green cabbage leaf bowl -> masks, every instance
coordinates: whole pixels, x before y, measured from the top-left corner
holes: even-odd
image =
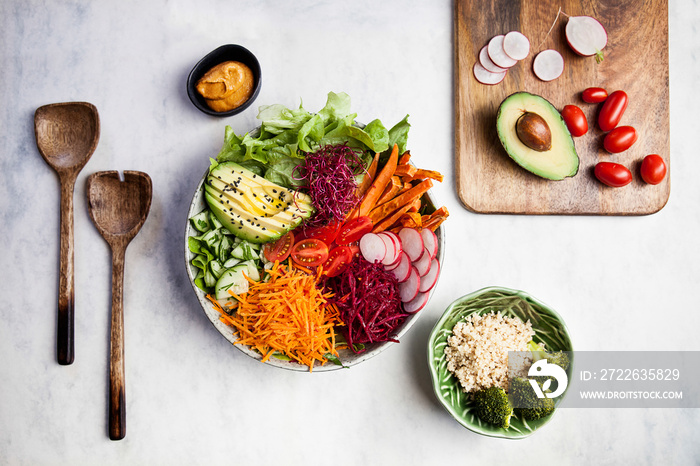
[[[544,343],[549,351],[573,351],[571,340],[568,330],[561,316],[553,309],[524,292],[500,287],[489,287],[464,296],[451,303],[434,326],[429,338],[428,347],[428,361],[435,395],[444,408],[463,426],[476,433],[487,436],[499,438],[518,439],[527,437],[548,423],[558,410],[546,417],[533,421],[529,421],[515,415],[511,419],[509,428],[505,429],[482,422],[476,415],[470,397],[462,389],[457,379],[447,368],[447,363],[444,354],[448,339],[455,324],[472,314],[487,314],[493,311],[511,317],[517,317],[524,321],[530,320],[535,334],[532,339],[538,343]],[[571,363],[567,372],[571,378],[573,363],[573,353]],[[565,394],[557,400],[559,404]]]

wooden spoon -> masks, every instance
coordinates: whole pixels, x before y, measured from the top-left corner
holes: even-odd
[[[35,135],[38,149],[44,160],[57,172],[60,182],[60,252],[57,333],[57,359],[59,364],[68,365],[74,361],[74,290],[73,211],[73,195],[76,178],[93,153],[99,141],[100,129],[99,115],[94,105],[84,102],[72,102],[51,104],[38,108],[35,113]]]
[[[148,216],[152,195],[152,185],[150,177],[145,173],[134,171],[124,171],[124,181],[121,181],[117,170],[93,173],[88,177],[87,188],[90,215],[97,229],[110,246],[112,253],[112,295],[111,318],[110,361],[109,437],[115,441],[124,438],[126,431],[126,416],[125,395],[123,293],[125,252],[128,245],[138,232]]]

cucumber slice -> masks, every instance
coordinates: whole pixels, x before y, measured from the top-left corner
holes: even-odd
[[[221,240],[219,247],[219,251],[218,256],[219,260],[223,263],[230,254],[230,252],[232,249],[232,242],[229,237],[224,235]]]
[[[213,260],[208,263],[212,274],[218,279],[222,275],[225,270],[225,269],[220,262],[216,260]]]
[[[222,227],[223,226],[222,224],[210,210],[209,212],[209,217],[210,225],[211,223],[213,229],[218,229]]]
[[[239,244],[232,249],[231,253],[231,257],[241,260],[245,259],[244,254],[243,245]]]
[[[205,233],[211,229],[211,224],[209,220],[209,214],[206,209],[190,218],[191,223],[194,228],[201,233]]]
[[[235,258],[231,257],[233,258],[230,258],[223,263],[223,266],[225,269],[230,268],[240,263],[241,262],[240,259]]]
[[[239,244],[235,246],[231,252],[231,256],[243,260],[259,260],[259,255],[251,246],[251,244],[246,241],[239,242]]]
[[[211,230],[206,233],[200,237],[201,241],[202,241],[206,244],[208,248],[213,249],[216,242],[220,242],[220,237],[221,237],[220,233],[216,230]]]
[[[248,282],[243,273],[248,273],[248,266],[244,264],[239,264],[224,271],[218,280],[215,285],[215,296],[217,300],[226,300],[231,298],[229,290],[236,294],[246,293],[249,288]]]
[[[210,287],[214,286],[217,281],[216,277],[212,274],[210,270],[207,268],[204,274],[204,275],[203,279],[206,286],[206,287],[210,288]]]
[[[254,261],[250,260],[241,263],[246,265],[247,269],[246,273],[249,278],[254,281],[258,281],[260,280],[260,276],[258,268]]]

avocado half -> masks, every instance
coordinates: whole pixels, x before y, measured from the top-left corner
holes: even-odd
[[[552,180],[559,180],[576,175],[579,168],[579,158],[571,135],[559,111],[548,101],[540,96],[524,92],[517,92],[507,97],[498,108],[496,125],[500,141],[508,155],[520,166],[538,176]],[[520,139],[516,131],[516,124],[519,118],[527,112],[535,113],[545,120],[551,132],[551,149],[544,151],[537,151],[525,145]]]

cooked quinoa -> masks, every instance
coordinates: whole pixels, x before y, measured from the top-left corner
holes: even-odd
[[[527,346],[534,334],[530,321],[524,322],[517,318],[513,318],[493,312],[485,315],[472,314],[463,321],[456,324],[453,329],[452,334],[448,339],[448,345],[445,350],[445,356],[448,363],[447,367],[458,379],[465,393],[495,386],[508,390],[508,351],[528,351]]]

